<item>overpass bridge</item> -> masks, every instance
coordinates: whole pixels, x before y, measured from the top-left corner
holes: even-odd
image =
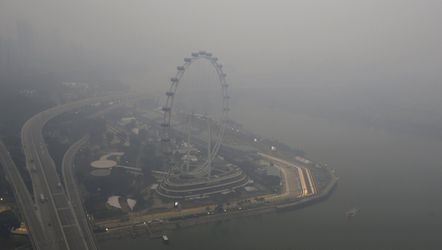
[[[82,205],[77,205],[81,200],[66,195],[65,185],[70,185],[69,190],[71,190],[72,180],[69,176],[63,185],[57,171],[56,165],[50,155],[43,137],[42,131],[47,122],[59,115],[82,107],[100,102],[107,102],[135,97],[129,94],[115,94],[113,95],[90,98],[54,107],[37,114],[28,120],[24,125],[21,132],[22,145],[26,160],[26,166],[32,181],[33,199],[22,178],[3,143],[0,143],[0,162],[3,167],[14,192],[19,207],[27,225],[33,248],[37,249],[60,250],[64,249],[73,250],[93,250],[98,249],[94,239],[93,233],[90,229],[88,220],[83,213],[77,211]]]

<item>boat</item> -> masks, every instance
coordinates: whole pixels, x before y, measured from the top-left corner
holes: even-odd
[[[345,213],[345,214],[347,218],[347,219],[351,219],[357,215],[357,213],[361,210],[358,208],[353,208],[349,210]]]
[[[11,229],[10,232],[13,235],[23,236],[27,236],[28,234],[28,232],[25,224],[22,222],[20,225],[20,227]]]
[[[166,244],[168,244],[169,240],[167,235],[162,235],[163,242]]]

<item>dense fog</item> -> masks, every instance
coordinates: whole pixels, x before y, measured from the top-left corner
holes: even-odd
[[[193,51],[204,50],[211,51],[223,61],[236,100],[255,101],[293,112],[306,112],[316,115],[354,120],[373,126],[381,126],[439,136],[442,119],[440,105],[442,49],[440,24],[442,3],[436,0],[416,1],[407,0],[373,1],[135,1],[20,1],[0,2],[0,49],[2,84],[7,84],[6,74],[20,75],[28,72],[63,75],[65,79],[81,81],[86,73],[99,76],[107,81],[120,82],[157,93],[164,93],[169,77],[175,73],[175,66],[182,63],[182,59]]]
[[[279,154],[280,147],[296,153],[289,158],[299,163],[311,158],[311,169],[319,172],[326,169],[333,174],[333,187],[321,203],[288,211],[182,228],[170,233],[171,245],[147,238],[115,238],[100,241],[102,249],[441,249],[442,202],[440,198],[442,170],[439,157],[442,148],[442,0],[0,0],[0,140],[6,142],[8,153],[3,148],[3,156],[12,156],[26,183],[31,188],[30,152],[34,148],[23,144],[23,124],[39,111],[61,104],[122,91],[145,94],[147,101],[135,99],[87,103],[87,108],[66,113],[43,129],[46,142],[33,145],[43,154],[46,143],[60,165],[65,152],[88,128],[98,144],[91,147],[97,156],[84,153],[83,169],[92,194],[100,193],[99,184],[89,175],[90,159],[100,155],[96,151],[101,147],[104,155],[112,145],[127,149],[130,156],[122,163],[142,165],[146,176],[142,188],[123,188],[140,183],[130,181],[126,170],[120,170],[125,179],[123,185],[119,174],[105,181],[113,193],[153,189],[153,170],[171,175],[154,144],[171,140],[162,137],[166,128],[171,128],[172,104],[161,107],[165,100],[175,100],[174,110],[197,113],[180,122],[190,134],[200,132],[201,139],[207,122],[210,131],[210,121],[204,115],[223,117],[229,111],[227,134],[235,147],[244,142]],[[180,81],[177,91],[167,93],[179,66],[184,64],[183,58],[192,57],[192,52],[206,51],[219,59],[218,62],[203,52],[195,55],[195,59],[207,58],[192,64]],[[221,95],[217,71],[222,68],[227,75],[228,93]],[[0,172],[0,194],[12,200],[9,183]],[[103,118],[91,119],[88,112],[115,110],[107,121]],[[296,183],[284,179],[273,179],[275,187]],[[108,125],[114,123],[125,128],[130,136],[122,137],[117,128]],[[10,235],[7,223],[0,221],[0,234]],[[242,152],[234,157],[256,158]],[[309,180],[312,195],[315,177]],[[269,166],[285,164],[269,160]],[[100,234],[106,234],[109,228],[100,228]],[[212,132],[207,132],[207,140],[211,142]],[[119,222],[125,223],[130,220],[123,216]],[[191,131],[191,123],[201,126]],[[0,246],[10,239],[0,238]],[[179,205],[169,201],[173,210]],[[156,189],[164,183],[160,177]],[[152,144],[142,150],[146,141]],[[108,207],[95,211],[98,215]],[[42,195],[39,202],[46,206]],[[216,206],[223,216],[222,206]],[[212,215],[209,208],[203,214]],[[247,169],[252,174],[254,165]]]

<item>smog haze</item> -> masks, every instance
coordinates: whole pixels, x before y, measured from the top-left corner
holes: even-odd
[[[440,199],[442,168],[439,157],[442,147],[442,1],[434,0],[276,0],[272,1],[252,0],[125,1],[119,0],[36,1],[14,0],[0,0],[0,85],[1,139],[18,153],[13,158],[24,173],[26,161],[21,151],[20,129],[31,116],[51,107],[106,92],[128,91],[144,93],[154,100],[149,105],[167,114],[170,96],[177,95],[176,106],[188,101],[192,113],[203,113],[222,106],[221,115],[230,111],[228,116],[242,125],[231,125],[232,131],[243,126],[251,131],[249,136],[258,134],[294,148],[294,152],[330,166],[339,176],[339,186],[326,200],[299,210],[265,215],[256,220],[239,218],[217,225],[201,225],[187,229],[178,229],[171,234],[171,244],[166,246],[152,240],[110,240],[100,244],[105,249],[121,249],[127,246],[138,247],[147,244],[156,249],[197,249],[202,246],[214,249],[289,249],[299,243],[299,249],[409,249],[418,249],[428,243],[423,249],[440,249],[442,243],[436,235],[442,224],[442,203]],[[194,64],[184,76],[176,93],[171,93],[178,66],[185,64],[183,58],[205,57],[210,63]],[[221,68],[226,74],[229,93],[218,94]],[[190,239],[194,234],[201,235],[201,245]],[[119,118],[129,119],[136,111],[132,111]],[[87,85],[86,90],[70,87]],[[290,232],[296,232],[297,236],[291,240]],[[54,160],[61,165],[63,153],[61,157]],[[203,52],[192,57],[192,52]],[[224,107],[227,98],[230,106]]]

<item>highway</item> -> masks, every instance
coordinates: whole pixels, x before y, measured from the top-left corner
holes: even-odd
[[[43,127],[50,118],[52,113],[45,111],[35,116],[26,122],[22,130],[22,142],[27,164],[31,170],[30,172],[36,204],[39,209],[41,217],[43,230],[48,233],[48,243],[52,249],[88,249],[83,233],[80,228],[77,218],[74,213],[73,209],[65,194],[63,187],[57,173],[55,164],[49,154],[43,138],[42,131]]]
[[[58,175],[56,166],[47,149],[42,133],[43,128],[48,121],[57,116],[66,112],[88,105],[94,104],[98,102],[106,102],[132,96],[119,94],[117,95],[91,98],[54,107],[37,114],[27,121],[24,125],[21,132],[22,143],[26,159],[26,163],[31,177],[35,201],[41,220],[41,226],[46,235],[46,239],[47,246],[43,249],[97,249],[93,236],[90,231],[84,230],[81,225],[85,225],[87,218],[79,217],[76,212],[71,202],[68,198]]]
[[[96,241],[94,236],[93,231],[89,222],[85,208],[84,208],[80,190],[79,189],[76,181],[74,167],[75,166],[74,162],[75,156],[82,146],[88,142],[88,136],[85,136],[75,143],[69,147],[63,157],[62,166],[62,175],[66,192],[68,199],[71,203],[85,237],[88,245],[89,249],[97,249],[96,245]]]
[[[36,212],[34,204],[30,194],[15,164],[11,158],[9,153],[2,141],[0,141],[0,163],[3,167],[5,174],[12,189],[18,206],[20,209],[23,219],[24,219],[33,248],[38,250],[41,249],[49,249],[46,238],[47,238],[44,230],[42,230],[41,224]]]

